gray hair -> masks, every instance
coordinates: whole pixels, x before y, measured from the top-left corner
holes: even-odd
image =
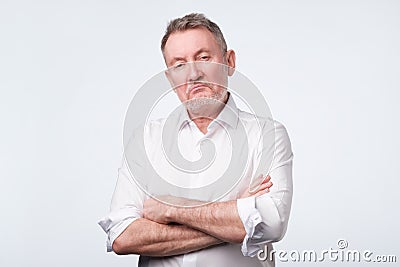
[[[168,39],[171,34],[176,32],[203,27],[209,30],[214,36],[219,45],[223,55],[227,52],[227,47],[226,42],[222,33],[218,25],[207,18],[206,18],[204,14],[196,13],[191,13],[181,18],[177,18],[169,22],[165,33],[162,39],[161,44],[161,48],[163,55],[164,53],[165,46]]]

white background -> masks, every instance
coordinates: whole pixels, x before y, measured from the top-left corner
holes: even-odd
[[[294,168],[294,194],[291,218],[286,236],[276,247],[285,250],[323,249],[336,248],[338,238],[346,238],[351,249],[368,249],[378,254],[398,254],[399,226],[399,143],[400,37],[400,1],[250,1],[147,1],[139,4],[133,1],[10,1],[0,0],[0,188],[1,222],[0,266],[136,266],[136,256],[119,257],[105,252],[105,235],[96,223],[107,212],[122,154],[122,134],[125,112],[135,92],[145,81],[164,68],[159,46],[167,21],[190,12],[202,12],[220,25],[229,47],[236,50],[238,70],[247,75],[264,94],[276,119],[284,123],[289,131],[295,155]],[[308,266],[309,263],[289,263],[295,266]]]

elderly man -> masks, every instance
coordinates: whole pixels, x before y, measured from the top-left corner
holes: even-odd
[[[168,125],[178,128],[176,141],[181,153],[190,160],[196,160],[201,154],[199,144],[206,139],[213,141],[215,155],[214,166],[200,173],[180,173],[167,170],[167,162],[163,153],[162,134],[166,121],[160,120],[151,123],[145,127],[143,138],[148,145],[146,151],[156,172],[170,175],[172,183],[181,183],[185,188],[192,186],[199,187],[211,183],[222,172],[219,167],[233,152],[226,147],[248,147],[245,157],[249,163],[242,167],[240,179],[222,196],[213,195],[213,192],[204,192],[204,197],[189,194],[178,196],[160,196],[148,189],[151,185],[151,177],[146,177],[149,170],[146,164],[138,163],[142,158],[134,159],[132,164],[125,158],[119,173],[109,215],[102,219],[99,223],[108,235],[107,249],[118,254],[140,254],[139,266],[274,266],[274,258],[261,261],[255,256],[260,249],[272,249],[271,243],[281,240],[286,230],[290,211],[292,195],[292,153],[289,138],[285,129],[279,122],[272,122],[267,119],[258,117],[238,109],[231,95],[226,88],[227,76],[232,75],[235,65],[235,54],[233,50],[228,50],[223,36],[218,26],[201,14],[191,14],[171,21],[162,40],[161,49],[168,69],[165,73],[175,92],[185,108],[185,112],[181,112]],[[271,155],[270,169],[264,171],[261,180],[256,170],[263,153]],[[260,146],[260,136],[273,136],[273,146]],[[144,187],[135,181],[135,175],[144,176],[148,182]],[[224,129],[229,129],[230,133],[236,137],[234,145],[226,136]],[[246,138],[238,138],[240,130],[246,133]],[[136,167],[142,169],[137,172],[131,170]]]

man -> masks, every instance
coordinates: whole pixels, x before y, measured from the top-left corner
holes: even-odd
[[[212,140],[216,157],[213,166],[201,173],[169,171],[164,154],[160,152],[164,148],[162,131],[167,122],[163,120],[152,122],[145,127],[143,138],[148,145],[146,152],[151,162],[150,167],[141,161],[143,157],[125,158],[121,168],[112,201],[110,214],[98,222],[108,235],[107,249],[118,254],[140,254],[139,266],[274,266],[274,260],[269,258],[265,261],[261,261],[254,256],[267,245],[272,250],[272,243],[280,240],[285,233],[290,211],[292,195],[292,153],[289,139],[284,127],[279,123],[256,117],[237,108],[231,94],[227,90],[227,77],[233,74],[236,58],[233,50],[228,50],[223,36],[218,26],[200,14],[190,14],[170,22],[162,41],[161,47],[167,68],[166,76],[186,110],[178,114],[169,124],[180,130],[175,133],[179,138],[173,139],[183,155],[193,162],[205,152],[198,147],[205,139]],[[215,177],[225,171],[219,168],[233,151],[226,148],[230,146],[240,147],[249,163],[244,166],[235,163],[236,171],[243,173],[232,188],[226,188],[226,194],[222,195],[214,194],[213,190],[203,191],[198,195],[185,192],[183,195],[163,196],[149,189],[153,187],[149,168],[154,168],[156,173],[165,174],[170,183],[177,183],[184,188],[193,186],[199,188],[215,181]],[[265,170],[261,180],[256,168],[265,157],[261,157],[262,152],[272,158],[269,170]],[[260,136],[267,138],[273,137],[273,146],[262,146]],[[228,129],[234,141],[233,145],[229,140],[224,129]],[[139,177],[131,176],[141,176],[146,182],[145,186],[136,182]],[[246,138],[240,138],[240,130],[246,134]],[[132,137],[133,142],[139,138]],[[128,149],[137,149],[133,146]]]

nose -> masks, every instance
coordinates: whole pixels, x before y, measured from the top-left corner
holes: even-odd
[[[197,62],[192,62],[187,64],[188,66],[188,80],[192,82],[195,81],[200,80],[203,76],[203,74],[200,68],[199,67]]]

